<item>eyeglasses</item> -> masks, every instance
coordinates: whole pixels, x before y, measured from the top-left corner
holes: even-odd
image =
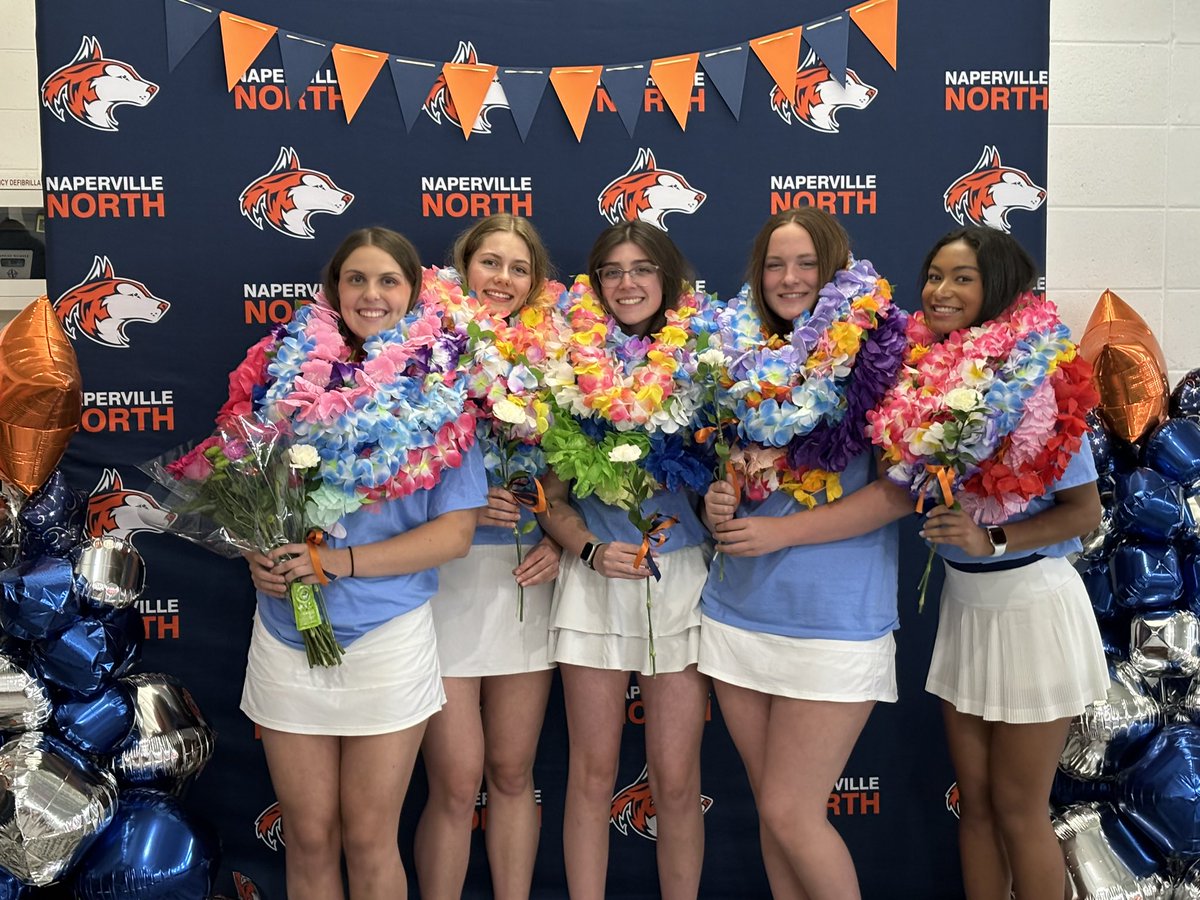
[[[657,276],[660,269],[658,265],[647,263],[640,263],[627,270],[617,266],[605,266],[599,269],[597,274],[602,284],[613,285],[619,284],[625,275],[629,275],[632,281],[636,283],[644,283]]]

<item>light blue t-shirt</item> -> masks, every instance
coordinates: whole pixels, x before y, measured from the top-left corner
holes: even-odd
[[[702,597],[703,614],[724,624],[749,631],[793,637],[858,641],[878,639],[898,627],[897,598],[898,536],[895,522],[862,536],[819,544],[787,547],[760,557],[725,556],[722,579],[720,558],[714,559]],[[804,512],[806,508],[785,492],[777,491],[761,501],[742,500],[737,515],[775,517]],[[840,477],[846,497],[868,484],[875,462],[869,450],[854,458]]]
[[[1053,483],[1045,495],[1032,499],[1026,509],[1006,520],[1004,524],[1028,519],[1055,505],[1054,492],[1097,481],[1097,474],[1089,442],[1085,436],[1079,451],[1072,457],[1060,478]],[[1083,549],[1080,537],[1076,537],[1050,546],[1005,554],[999,557],[975,557],[968,554],[961,548],[947,544],[937,546],[937,553],[946,559],[964,563],[988,563],[1020,558],[1036,553],[1046,557],[1063,557]]]
[[[365,506],[340,520],[346,535],[340,538],[328,537],[329,546],[337,548],[373,543],[404,533],[447,513],[486,505],[487,488],[482,458],[476,444],[465,456],[461,467],[444,471],[437,485],[427,490],[419,490],[406,497]],[[377,627],[424,604],[438,589],[438,575],[436,567],[409,574],[377,577],[339,578],[322,588],[335,636],[343,647]],[[290,602],[258,593],[258,615],[268,631],[282,642],[297,648],[303,648],[303,640],[296,627]]]
[[[513,529],[499,526],[479,526],[476,530],[472,545],[508,545],[514,543]],[[521,535],[522,545],[526,548],[530,548],[541,540],[543,532],[537,521],[536,516],[525,507],[521,507],[518,528],[523,530],[532,521],[533,527],[527,533],[523,531]]]
[[[698,500],[690,490],[682,490],[672,493],[661,489],[642,504],[642,515],[659,514],[676,517],[679,521],[666,532],[667,537],[663,544],[652,551],[656,554],[662,554],[702,544],[709,537],[696,511]],[[618,541],[631,544],[641,544],[641,534],[631,523],[625,510],[602,503],[594,494],[582,500],[572,499],[572,503],[581,514],[588,528],[603,542]]]

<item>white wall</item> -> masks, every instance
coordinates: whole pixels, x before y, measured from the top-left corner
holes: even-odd
[[[1049,144],[1047,277],[1050,291],[1077,337],[1100,293],[1110,287],[1143,315],[1163,345],[1173,383],[1187,370],[1200,366],[1200,0],[1051,0],[1051,90]],[[8,179],[40,178],[36,68],[34,54],[34,0],[3,0],[4,28],[0,31],[0,142],[0,197]],[[25,300],[0,298],[0,318],[5,306],[19,308]]]

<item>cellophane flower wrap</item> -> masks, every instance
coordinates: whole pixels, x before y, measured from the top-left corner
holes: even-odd
[[[320,302],[300,308],[291,322],[279,326],[250,349],[245,359],[229,377],[229,398],[217,414],[217,438],[240,421],[258,421],[277,429],[292,444],[311,448],[316,457],[304,480],[302,526],[323,531],[366,504],[400,498],[437,485],[444,470],[458,467],[475,439],[474,418],[465,408],[465,383],[458,366],[467,341],[437,304],[419,304],[396,327],[369,337],[357,351],[339,329],[339,315],[326,304]],[[152,466],[146,470],[163,483],[183,472],[182,467],[164,477]]]
[[[475,418],[476,437],[480,443],[489,485],[506,488],[521,505],[534,513],[546,510],[544,494],[539,480],[548,467],[540,443],[554,420],[544,376],[546,362],[563,357],[563,318],[556,304],[564,288],[559,282],[547,280],[529,302],[507,317],[496,313],[472,293],[464,293],[460,274],[452,268],[432,268],[424,270],[422,302],[440,305],[467,340],[464,357],[467,409]],[[518,566],[524,559],[522,537],[535,527],[534,521],[512,528]],[[523,586],[517,585],[518,619],[523,619]]]
[[[719,420],[736,423],[731,430],[731,466],[740,478],[747,499],[761,500],[774,491],[783,490],[811,509],[822,493],[828,502],[841,497],[840,474],[853,458],[871,446],[866,431],[866,413],[878,403],[899,372],[905,347],[906,314],[892,303],[892,289],[867,260],[854,260],[821,289],[813,309],[794,319],[792,332],[783,336],[768,334],[751,298],[749,284],[719,313],[710,345],[725,354],[724,368],[710,367],[718,381],[712,395]]]
[[[666,311],[663,328],[645,337],[626,334],[603,307],[586,276],[579,276],[560,302],[566,322],[563,357],[547,362],[545,378],[552,400],[552,423],[542,440],[547,462],[580,499],[595,494],[603,503],[623,509],[642,536],[642,558],[657,579],[652,547],[661,545],[674,519],[643,511],[642,506],[658,489],[706,491],[712,477],[712,452],[694,440],[694,423],[704,387],[696,380],[699,336],[711,332],[714,312],[706,294],[691,292],[681,295],[675,308]],[[647,613],[653,665],[653,622],[647,581]]]
[[[871,439],[882,449],[890,480],[907,488],[922,508],[927,495],[937,502],[960,505],[979,524],[999,524],[1025,509],[1033,498],[1045,495],[1079,449],[1087,426],[1085,417],[1098,401],[1088,363],[1080,357],[1052,302],[1029,291],[1018,298],[1002,315],[980,326],[956,331],[940,340],[927,326],[922,312],[911,316],[903,371],[876,411],[869,414]]]

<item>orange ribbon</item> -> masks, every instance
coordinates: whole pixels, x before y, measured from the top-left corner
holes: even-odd
[[[320,585],[327,585],[329,580],[321,564],[318,548],[324,543],[324,532],[319,529],[313,529],[306,535],[305,542],[307,546],[314,573]]]
[[[644,560],[656,580],[661,580],[661,573],[652,555],[651,547],[659,547],[668,539],[667,531],[679,522],[678,517],[655,514],[651,520],[651,528],[642,533],[642,541],[635,558],[634,569],[638,568]]]
[[[511,493],[518,504],[534,513],[545,512],[549,509],[543,486],[538,478],[523,474],[511,477],[504,487]]]
[[[925,468],[928,473],[934,475],[941,490],[945,506],[949,508],[954,505],[953,486],[953,469],[948,466],[927,464]],[[915,511],[921,514],[924,510],[926,491],[923,487],[916,503]]]
[[[741,480],[731,459],[725,459],[725,477],[730,482],[734,489],[735,494],[740,500],[741,492]],[[694,440],[701,443],[705,443],[717,430],[717,426],[708,426],[694,431]],[[728,422],[734,422],[731,418]]]

